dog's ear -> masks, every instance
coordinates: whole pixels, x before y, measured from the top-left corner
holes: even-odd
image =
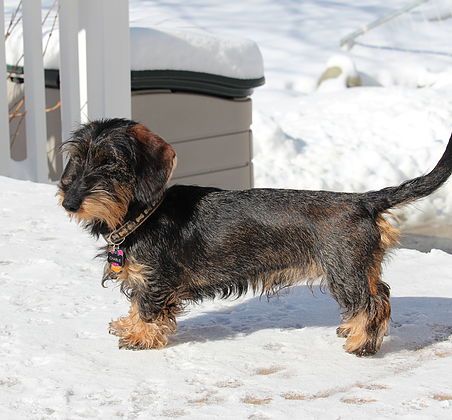
[[[157,201],[167,185],[176,166],[176,154],[173,148],[159,136],[149,130],[144,126],[140,124],[136,124],[130,130],[133,137],[135,138],[138,150],[137,156],[136,181],[136,185],[135,198],[143,204],[153,204]]]

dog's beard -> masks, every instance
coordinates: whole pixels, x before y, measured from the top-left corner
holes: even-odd
[[[118,187],[114,194],[102,189],[93,189],[87,197],[83,201],[78,212],[68,212],[70,218],[85,226],[98,222],[105,223],[111,231],[122,224],[127,213],[132,194],[128,189],[124,188]],[[59,198],[61,204],[64,198],[64,193],[60,191],[57,194]]]

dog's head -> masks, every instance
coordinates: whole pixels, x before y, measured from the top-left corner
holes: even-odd
[[[72,138],[63,144],[63,153],[67,154],[67,163],[58,186],[58,194],[62,205],[70,215],[89,227],[102,226],[112,230],[122,223],[131,203],[141,207],[149,207],[157,201],[164,191],[176,164],[176,155],[174,149],[162,139],[142,125],[132,121],[123,119],[106,119],[88,123],[73,133]]]

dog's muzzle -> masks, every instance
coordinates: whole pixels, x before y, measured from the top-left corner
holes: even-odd
[[[83,200],[84,199],[80,196],[75,194],[71,194],[67,193],[64,198],[62,205],[65,209],[66,210],[70,212],[75,212],[79,210]]]

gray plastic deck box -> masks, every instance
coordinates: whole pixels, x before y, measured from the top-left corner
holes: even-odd
[[[254,88],[264,83],[264,79],[243,80],[188,72],[159,71],[132,72],[132,118],[144,124],[172,144],[178,154],[178,165],[173,177],[173,183],[205,185],[231,189],[251,188],[253,184],[252,155],[252,134],[250,128],[252,120],[252,103],[249,96]],[[48,149],[50,175],[52,180],[57,180],[62,172],[62,161],[58,151],[61,140],[60,110],[55,110],[47,113]],[[59,87],[58,70],[46,70],[46,101],[49,108],[55,105],[59,99]],[[26,156],[25,122],[22,123],[12,149],[13,160],[23,160]],[[14,104],[23,91],[21,69],[16,69],[14,76],[8,83],[9,102]],[[11,133],[15,132],[19,119],[15,118],[11,123]]]

